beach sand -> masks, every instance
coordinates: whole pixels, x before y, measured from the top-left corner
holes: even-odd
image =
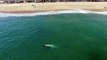
[[[50,3],[49,2],[45,3],[22,3],[8,4],[0,4],[0,12],[5,12],[16,13],[20,13],[35,12],[39,12],[48,11],[63,10],[69,10],[82,9],[86,10],[99,11],[107,11],[107,2],[54,2]]]

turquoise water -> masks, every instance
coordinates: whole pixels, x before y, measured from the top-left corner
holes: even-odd
[[[39,16],[13,17],[6,17],[0,18],[0,60],[107,60],[107,17],[106,15],[90,14],[59,14],[57,15],[49,15]],[[48,48],[44,46],[46,44],[52,44],[56,46],[56,48]]]

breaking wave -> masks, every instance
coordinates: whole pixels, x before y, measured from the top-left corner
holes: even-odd
[[[78,9],[76,10],[68,10],[54,11],[43,12],[29,13],[18,13],[20,14],[14,13],[0,13],[0,17],[20,17],[33,16],[46,15],[51,15],[58,14],[71,13],[79,13],[86,14],[90,13],[97,14],[107,15],[107,12],[96,12],[85,10]]]

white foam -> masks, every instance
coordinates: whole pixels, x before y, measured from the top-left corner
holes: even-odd
[[[107,12],[94,12],[92,13],[98,14],[107,15]]]
[[[58,14],[71,13],[79,13],[86,14],[91,13],[98,14],[107,15],[107,12],[96,12],[85,10],[80,9],[77,9],[73,10],[69,10],[57,11],[53,11],[43,12],[29,13],[19,13],[21,14],[13,13],[0,13],[0,17],[21,17],[32,16],[45,15],[51,15]]]

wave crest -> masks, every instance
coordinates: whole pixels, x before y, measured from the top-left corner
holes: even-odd
[[[21,14],[13,13],[0,13],[0,17],[20,17],[33,16],[46,15],[51,15],[58,14],[71,13],[79,13],[86,14],[91,13],[98,14],[107,15],[107,12],[96,12],[85,10],[78,9],[76,10],[69,10],[57,11],[53,11],[43,12],[29,13],[19,13]]]

